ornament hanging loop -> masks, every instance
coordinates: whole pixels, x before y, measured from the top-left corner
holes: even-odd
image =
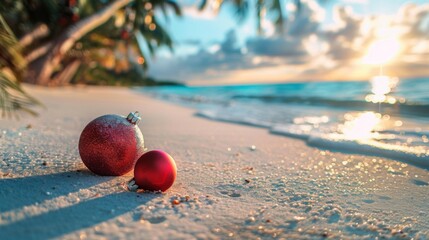
[[[131,123],[135,125],[137,125],[141,120],[140,113],[137,111],[133,112],[129,113],[129,114],[126,119]]]

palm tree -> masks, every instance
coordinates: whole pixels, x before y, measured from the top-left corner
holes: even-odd
[[[82,59],[67,54],[76,47],[76,43],[83,40],[84,43],[88,43],[90,34],[96,32],[106,38],[115,38],[110,31],[97,31],[100,27],[115,24],[112,18],[120,12],[125,13],[126,17],[125,21],[114,29],[113,35],[115,31],[128,46],[135,45],[139,47],[141,57],[146,60],[147,54],[154,54],[157,47],[165,45],[172,49],[172,39],[159,23],[154,9],[161,9],[165,16],[169,8],[177,15],[181,15],[181,10],[178,4],[172,0],[121,0],[103,1],[73,0],[22,0],[14,1],[6,0],[0,7],[1,28],[0,37],[0,105],[3,115],[9,115],[16,110],[23,110],[33,113],[30,107],[38,103],[35,99],[26,94],[19,85],[20,81],[40,85],[61,85],[69,82],[79,67]],[[19,42],[3,17],[10,17],[12,23],[16,25],[13,29],[20,36]],[[96,44],[90,43],[91,48],[102,47]],[[147,68],[147,61],[142,61],[142,67]],[[145,47],[149,48],[149,53],[143,52]]]
[[[62,82],[68,82],[71,77],[64,81],[64,76],[60,75],[56,76],[55,72],[68,72],[67,68],[76,68],[76,61],[64,61],[68,51],[74,47],[77,42],[110,20],[119,11],[123,11],[127,12],[127,17],[123,24],[122,29],[121,36],[128,43],[135,43],[142,49],[145,41],[152,54],[158,46],[166,45],[172,48],[172,41],[168,34],[157,21],[155,14],[155,8],[161,9],[166,13],[166,8],[172,8],[177,15],[181,14],[180,9],[176,2],[169,0],[154,0],[144,1],[122,0],[117,0],[104,5],[94,1],[82,1],[81,9],[84,17],[80,20],[71,24],[63,31],[58,34],[54,35],[50,41],[46,42],[29,54],[27,60],[29,60],[27,81],[40,85],[52,85],[59,82],[57,77],[61,77]],[[46,0],[43,5],[55,5],[56,0]],[[58,30],[53,27],[50,32],[55,32]],[[145,53],[141,50],[141,54],[145,57]],[[96,11],[91,14],[91,9]],[[52,7],[53,11],[59,11]],[[86,15],[84,11],[90,11]],[[112,24],[112,20],[108,23]]]
[[[172,41],[169,35],[159,23],[155,9],[160,9],[167,17],[167,10],[171,9],[175,15],[181,15],[181,10],[178,4],[173,0],[114,0],[100,1],[78,0],[5,0],[0,7],[1,28],[0,37],[0,106],[4,115],[15,110],[23,110],[31,112],[30,108],[38,102],[26,94],[19,85],[20,81],[41,85],[60,85],[68,83],[81,65],[83,58],[69,54],[79,43],[89,49],[103,48],[106,41],[96,42],[92,41],[90,36],[95,33],[107,39],[121,38],[129,48],[136,46],[140,49],[141,63],[143,69],[147,68],[147,54],[153,55],[156,49],[161,46],[167,46],[172,50]],[[287,19],[284,11],[283,0],[256,0],[255,5],[258,32],[262,33],[262,21],[266,13],[270,12],[278,31],[282,31],[284,23]],[[248,14],[250,5],[254,1],[246,0],[211,0],[216,2],[218,7],[222,6],[225,2],[231,2],[235,7],[239,19],[244,19]],[[18,27],[12,28],[19,37],[19,42],[2,16],[12,16],[10,22],[15,23]],[[118,27],[113,18],[120,13],[126,17]],[[294,2],[299,14],[301,0],[289,0]],[[201,0],[200,9],[204,9],[208,4],[208,0]],[[149,53],[144,52],[145,48],[149,49]]]

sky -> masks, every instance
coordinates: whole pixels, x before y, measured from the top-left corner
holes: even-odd
[[[248,16],[241,22],[235,13],[235,8],[226,2],[220,9],[216,8],[216,0],[208,0],[208,7],[203,11],[198,10],[199,1],[181,0],[184,16],[179,18],[170,16],[170,20],[162,23],[169,31],[174,41],[174,52],[161,48],[154,58],[150,60],[149,75],[161,79],[178,81],[191,85],[205,85],[317,81],[367,80],[379,74],[402,78],[429,77],[429,0],[404,1],[398,0],[303,0],[299,12],[292,0],[282,0],[282,11],[287,18],[286,23],[282,29],[277,29],[273,23],[274,15],[268,11],[262,21],[263,31],[258,35],[254,0],[250,0]]]

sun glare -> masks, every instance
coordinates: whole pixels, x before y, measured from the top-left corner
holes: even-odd
[[[381,65],[385,64],[393,59],[398,53],[400,49],[400,42],[396,39],[381,39],[375,41],[369,46],[367,54],[363,57],[363,62],[367,64]]]
[[[396,78],[387,76],[376,76],[371,79],[370,84],[371,82],[371,90],[372,94],[368,94],[365,98],[366,102],[380,103],[384,102],[392,104],[396,103],[396,99],[393,97],[387,95],[390,93],[395,89],[400,79]]]
[[[364,112],[359,115],[348,120],[340,127],[341,131],[347,139],[352,140],[358,140],[369,139],[373,137],[373,132],[376,127],[381,121],[381,116],[379,113],[369,112]]]

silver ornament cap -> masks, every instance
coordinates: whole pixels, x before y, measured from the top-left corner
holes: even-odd
[[[126,119],[131,123],[135,125],[137,125],[141,120],[140,113],[137,111],[129,113]]]

